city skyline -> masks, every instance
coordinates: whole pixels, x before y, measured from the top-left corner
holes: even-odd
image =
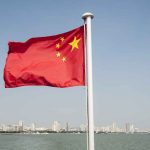
[[[71,131],[76,131],[80,130],[81,131],[85,131],[86,133],[86,124],[84,123],[80,124],[77,126],[75,126],[69,122],[67,122],[64,124],[63,124],[59,121],[52,121],[52,123],[47,126],[42,125],[42,126],[38,124],[38,122],[25,123],[23,120],[19,120],[17,124],[17,122],[13,123],[5,124],[7,123],[0,123],[0,129],[1,131],[3,126],[10,128],[15,127],[16,129],[16,126],[21,127],[21,130],[19,131],[23,131],[25,129],[33,131],[40,130],[38,131],[46,130],[55,131],[57,132],[65,130],[66,131],[73,130]],[[134,132],[150,132],[150,127],[145,129],[142,129],[137,127],[133,124],[128,122],[125,123],[121,126],[118,125],[115,121],[108,125],[95,125],[94,129],[96,133],[97,132],[101,131],[102,132]]]
[[[85,87],[60,88],[32,86],[9,89],[4,89],[3,70],[5,63],[8,50],[8,42],[10,41],[23,42],[32,37],[40,37],[53,35],[66,32],[79,26],[83,25],[82,14],[88,11],[94,14],[94,18],[92,21],[92,34],[93,56],[93,75],[94,107],[94,119],[95,125],[106,125],[110,124],[115,120],[119,126],[129,122],[142,129],[146,129],[150,127],[150,50],[150,46],[149,42],[150,36],[150,1],[144,0],[143,1],[137,0],[128,1],[120,0],[113,0],[115,1],[104,0],[94,1],[90,0],[86,2],[82,1],[61,1],[57,0],[52,2],[48,0],[40,1],[33,0],[25,1],[16,0],[12,1],[2,0],[0,7],[0,64],[0,122],[16,122],[21,119],[28,123],[32,122],[34,120],[41,125],[43,124],[47,126],[52,123],[53,120],[59,120],[62,124],[68,121],[77,126],[81,123],[86,122],[86,104]]]

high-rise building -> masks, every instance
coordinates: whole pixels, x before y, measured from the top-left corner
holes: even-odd
[[[20,120],[19,123],[18,127],[19,125],[19,131],[23,131],[23,121]]]
[[[61,125],[58,121],[54,121],[53,125],[52,126],[52,130],[56,132],[59,132],[61,129]]]
[[[127,123],[125,125],[125,132],[128,133],[130,132],[130,125],[131,124]]]
[[[134,133],[135,131],[133,124],[131,125],[130,126],[130,133]]]
[[[5,124],[2,124],[2,131],[7,131],[7,128]]]
[[[117,126],[116,122],[113,122],[112,126],[111,127],[111,132],[117,132],[118,127]]]
[[[80,131],[85,132],[86,132],[86,125],[85,124],[81,124],[80,127]]]
[[[69,129],[69,123],[67,121],[66,125],[66,129],[65,129],[68,133]]]
[[[32,131],[36,131],[36,124],[34,123],[31,124],[31,129]]]

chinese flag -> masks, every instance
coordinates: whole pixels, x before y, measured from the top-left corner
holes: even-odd
[[[9,49],[4,70],[4,79],[6,88],[10,88],[22,86],[29,86],[33,85],[46,86],[60,87],[83,86],[85,85],[85,75],[84,52],[84,26],[75,29],[71,31],[65,33],[52,36],[32,38],[23,43],[21,42],[9,42]]]

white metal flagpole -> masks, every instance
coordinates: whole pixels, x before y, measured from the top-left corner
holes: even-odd
[[[91,29],[91,19],[94,17],[92,13],[87,12],[82,15],[82,19],[84,19],[84,23],[86,24],[85,32],[86,32],[85,40],[86,46],[85,45],[86,49],[86,72],[87,88],[87,112],[88,128],[88,135],[87,144],[88,150],[94,150],[94,122],[93,105],[93,86],[92,69],[92,46]]]

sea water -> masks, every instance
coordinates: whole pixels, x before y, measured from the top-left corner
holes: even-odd
[[[39,135],[35,134],[36,135],[26,134],[0,134],[0,150],[86,150],[86,134],[77,134],[57,133],[53,133],[55,134],[50,133],[50,134],[43,135]],[[95,150],[150,150],[150,134],[96,134],[95,137]]]

